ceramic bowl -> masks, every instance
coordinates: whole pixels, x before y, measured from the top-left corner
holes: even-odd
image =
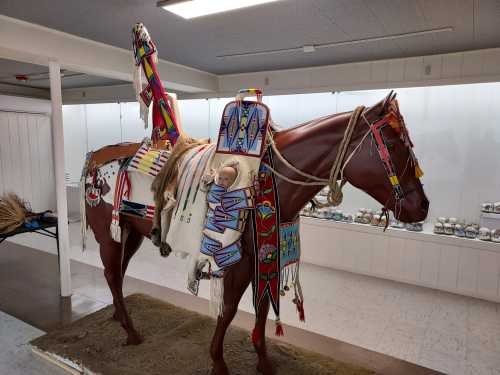
[[[443,224],[447,223],[448,221],[449,220],[445,217],[438,217],[437,221]]]
[[[348,215],[344,215],[343,221],[350,223],[353,222],[353,215],[349,214]]]
[[[423,229],[423,224],[421,223],[409,223],[407,224],[406,225],[406,229],[410,231],[419,232],[421,232]]]
[[[485,227],[483,227],[479,229],[478,239],[485,241],[491,241],[491,230]]]
[[[490,202],[486,202],[481,205],[481,211],[484,212],[489,213],[494,212],[494,204]]]
[[[460,224],[456,224],[454,230],[455,237],[456,236],[461,237],[465,237],[465,227]]]
[[[448,235],[453,235],[454,233],[454,225],[453,225],[449,223],[445,223],[444,226],[444,233]]]
[[[358,214],[357,212],[354,218],[354,222],[358,223],[362,223],[363,222],[363,218],[364,214],[362,212],[358,212]]]
[[[378,226],[381,218],[379,217],[381,216],[376,214],[372,216],[371,222],[370,224],[374,226]]]
[[[474,226],[468,226],[467,228],[466,226],[465,233],[467,238],[474,239],[478,236],[478,229]]]
[[[373,216],[371,213],[365,213],[363,216],[363,218],[362,223],[365,224],[370,224]]]
[[[434,228],[433,232],[437,234],[444,234],[444,224],[440,222],[436,222],[434,226]]]
[[[491,236],[491,240],[494,242],[500,242],[500,229],[495,229],[497,230],[492,230]]]

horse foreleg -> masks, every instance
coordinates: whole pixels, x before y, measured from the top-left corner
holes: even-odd
[[[224,306],[222,316],[218,316],[216,329],[211,344],[210,352],[213,363],[212,375],[228,375],[229,371],[223,357],[223,345],[225,334],[237,311],[240,300],[243,294],[250,283],[252,267],[249,260],[244,258],[237,264],[227,272],[224,278]]]
[[[252,335],[252,341],[255,349],[258,356],[258,361],[257,370],[261,373],[265,375],[271,375],[275,374],[274,367],[268,357],[267,353],[265,331],[270,304],[269,298],[264,298],[261,303],[259,309],[257,313],[255,326]]]

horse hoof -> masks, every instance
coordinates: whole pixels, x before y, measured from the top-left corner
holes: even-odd
[[[270,359],[262,359],[264,360],[259,360],[257,367],[258,374],[259,373],[265,375],[275,375],[275,372],[274,367],[270,361],[268,360]]]
[[[118,312],[115,311],[111,318],[112,320],[120,322],[121,321],[121,317],[119,313],[118,315]]]
[[[137,334],[128,335],[127,340],[125,345],[127,346],[130,345],[140,345],[144,340],[142,336],[136,333]]]
[[[229,375],[229,371],[224,361],[219,361],[221,362],[214,362],[211,374],[214,375]]]
[[[160,248],[160,255],[164,257],[168,257],[172,250],[170,246],[166,243],[161,243]]]

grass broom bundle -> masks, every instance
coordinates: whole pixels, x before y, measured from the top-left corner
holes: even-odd
[[[16,229],[23,224],[26,220],[26,218],[32,214],[28,204],[20,198],[20,197],[13,193],[8,193],[0,198],[0,233],[4,233],[12,231]]]

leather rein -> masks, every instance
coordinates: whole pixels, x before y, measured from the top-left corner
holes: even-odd
[[[410,155],[402,175],[405,175],[410,159],[415,166],[417,178],[422,174],[412,149],[413,145],[410,139],[403,119],[399,112],[399,110],[396,100],[395,104],[391,104],[391,111],[378,120],[370,123],[364,115],[365,107],[361,106],[357,107],[350,116],[349,122],[339,147],[339,151],[331,168],[330,175],[328,179],[321,178],[307,173],[299,169],[287,160],[278,149],[271,133],[268,138],[270,146],[280,161],[284,163],[286,167],[295,173],[313,181],[302,181],[289,178],[267,164],[265,164],[269,169],[279,177],[290,183],[305,186],[322,186],[327,185],[329,188],[327,204],[321,204],[315,203],[321,207],[332,206],[338,206],[342,201],[342,188],[347,181],[343,176],[343,171],[370,133],[376,142],[378,152],[392,186],[396,203],[400,203],[405,197],[405,193],[400,184],[397,175],[396,170],[388,149],[386,141],[381,131],[384,127],[389,125],[401,134],[401,138],[410,151]],[[360,115],[368,126],[368,130],[359,143],[343,163],[347,149],[351,142],[353,132],[359,120]],[[337,182],[340,173],[341,183]],[[387,202],[384,209],[387,210]]]

